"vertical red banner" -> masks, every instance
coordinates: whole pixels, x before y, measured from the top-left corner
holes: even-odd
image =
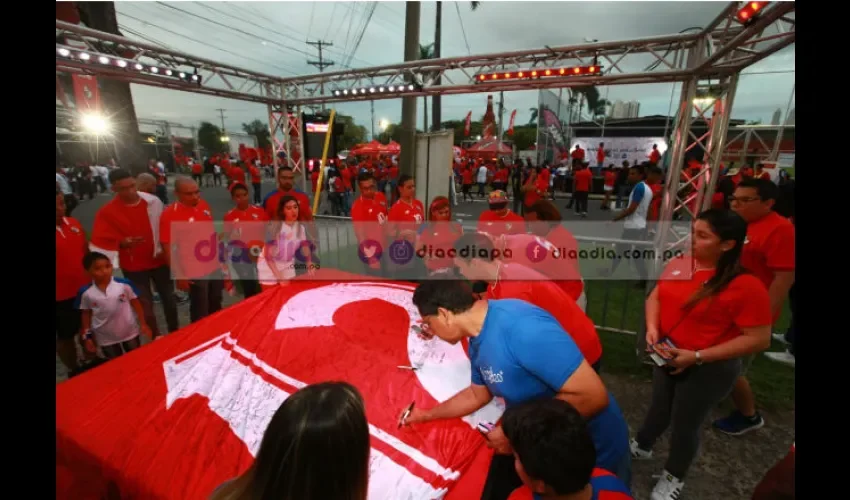
[[[507,132],[508,135],[513,135],[514,129],[514,124],[517,111],[515,108],[511,114],[510,118],[509,127],[508,131]]]
[[[469,136],[471,127],[471,117],[472,111],[470,111],[467,116],[465,122],[464,134],[465,136]]]
[[[97,78],[91,75],[82,75],[74,74],[72,77],[75,99],[76,109],[80,112],[98,112],[100,108],[100,99]]]

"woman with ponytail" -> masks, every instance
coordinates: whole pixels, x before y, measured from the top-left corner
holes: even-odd
[[[672,426],[670,450],[663,473],[651,494],[651,500],[676,500],[681,494],[686,473],[697,454],[700,428],[712,409],[728,395],[741,370],[741,358],[766,349],[770,344],[771,309],[767,290],[758,278],[746,272],[739,263],[747,230],[747,223],[733,211],[710,209],[698,215],[693,227],[691,252],[670,261],[646,303],[646,349],[667,360],[666,365],[653,368],[652,400],[643,424],[630,445],[633,460],[651,459],[653,445],[668,426]],[[674,347],[663,346],[668,338]]]
[[[417,254],[424,262],[430,277],[437,276],[445,276],[455,269],[452,253],[454,244],[463,234],[463,229],[460,224],[452,220],[451,208],[449,199],[444,196],[436,196],[431,203],[428,214],[428,222],[419,227],[416,246]]]

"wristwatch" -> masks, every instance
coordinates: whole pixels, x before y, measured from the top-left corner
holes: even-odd
[[[703,364],[703,361],[701,357],[700,351],[696,351],[695,354],[696,363],[694,363],[698,366]]]

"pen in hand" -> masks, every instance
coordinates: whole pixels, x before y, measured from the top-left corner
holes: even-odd
[[[398,423],[398,428],[400,429],[403,424],[404,424],[406,419],[411,413],[414,407],[415,403],[415,402],[416,401],[412,402],[402,414]]]

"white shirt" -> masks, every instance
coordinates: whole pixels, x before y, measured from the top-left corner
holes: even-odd
[[[487,167],[482,165],[479,169],[477,175],[477,182],[480,183],[486,183],[487,181],[488,171]]]
[[[113,345],[130,340],[138,336],[140,332],[136,316],[130,302],[138,296],[137,291],[130,281],[120,278],[113,278],[104,290],[99,289],[93,282],[80,290],[77,299],[77,307],[81,310],[92,310],[91,329],[98,345],[103,346]]]
[[[653,195],[651,190],[646,182],[642,181],[635,185],[629,196],[629,201],[627,206],[631,206],[632,202],[638,202],[638,207],[634,212],[624,219],[624,229],[644,229],[647,225],[647,218],[649,207],[652,201]]]
[[[214,173],[216,174],[220,174],[221,172],[221,167],[218,165],[213,165]]]
[[[69,195],[73,194],[70,184],[64,175],[60,174],[57,171],[56,176],[56,181],[59,185],[61,192],[65,195]]]
[[[276,239],[278,248],[268,248],[276,267],[281,273],[283,278],[288,280],[295,277],[297,265],[304,265],[303,261],[295,257],[295,253],[300,250],[302,243],[307,239],[304,227],[297,222],[291,226],[283,223]],[[278,282],[267,261],[266,249],[259,256],[257,261],[258,279],[262,284],[273,285]]]

